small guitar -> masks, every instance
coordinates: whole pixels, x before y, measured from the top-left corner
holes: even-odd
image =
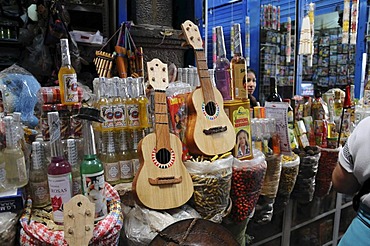
[[[202,40],[197,25],[187,19],[181,26],[188,44],[194,48],[199,78],[201,86],[192,92],[187,101],[188,109],[188,123],[185,137],[187,146],[191,154],[201,154],[210,156],[215,155],[222,154],[229,151],[234,148],[236,135],[232,123],[224,111],[222,94],[212,84],[208,72],[207,63],[202,45]]]
[[[133,190],[141,203],[146,206],[152,209],[169,209],[178,207],[184,204],[189,200],[193,193],[193,185],[191,177],[182,161],[182,144],[179,138],[170,132],[169,127],[167,107],[166,94],[165,90],[168,85],[168,76],[167,65],[163,63],[158,59],[154,59],[147,63],[148,77],[151,85],[155,90],[154,100],[155,102],[155,132],[146,136],[139,142],[138,149],[140,166],[133,182]]]

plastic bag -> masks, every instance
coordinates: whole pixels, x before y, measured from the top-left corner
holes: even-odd
[[[0,222],[0,245],[7,245],[12,246],[10,245],[15,245],[15,241],[17,229],[18,215],[14,213],[8,212],[3,212],[5,213],[1,213]]]
[[[329,194],[330,190],[332,186],[332,174],[336,165],[337,165],[338,159],[338,155],[340,148],[332,149],[324,148],[320,148],[321,154],[318,165],[318,171],[316,177],[316,181],[315,196],[319,197],[323,197]]]
[[[315,190],[315,179],[317,172],[318,168],[318,164],[321,154],[319,149],[315,150],[316,151],[309,152],[308,150],[305,154],[303,151],[299,154],[300,156],[300,160],[299,171],[295,185],[292,193],[292,197],[301,203],[307,203],[312,201]]]
[[[52,72],[53,61],[49,51],[48,47],[44,45],[44,38],[43,34],[38,34],[33,40],[33,44],[26,48],[27,52],[25,57],[22,61],[21,65],[27,68],[29,72],[30,72],[36,77],[41,79],[44,75],[50,75]]]
[[[267,155],[266,158],[267,164],[267,168],[263,184],[259,198],[256,206],[255,213],[253,217],[257,224],[264,224],[270,222],[272,218],[273,212],[273,207],[277,193],[280,179],[282,166],[281,159],[281,155]]]
[[[231,199],[233,204],[230,215],[233,220],[238,222],[243,221],[249,217],[252,213],[255,208],[256,204],[258,200],[264,179],[267,166],[264,156],[262,152],[258,150],[254,150],[254,158],[251,160],[241,160],[234,158],[233,166],[233,170],[231,190]]]
[[[3,98],[4,102],[5,111],[9,113],[16,112],[21,112],[21,119],[22,123],[29,127],[33,127],[37,126],[38,122],[38,118],[34,114],[34,110],[35,106],[38,101],[38,97],[37,94],[41,86],[34,76],[22,67],[16,65],[12,65],[12,66],[0,72],[0,87],[4,88]]]
[[[121,233],[125,232],[125,237],[126,237],[130,245],[148,245],[158,233],[168,226],[176,222],[184,219],[195,218],[200,218],[200,216],[195,210],[190,207],[186,205],[182,206],[181,208],[163,211],[158,211],[152,210],[136,205],[133,208],[125,207],[126,214],[125,212],[124,229]]]
[[[288,204],[291,193],[292,192],[298,175],[299,169],[300,160],[299,156],[294,154],[295,155],[289,156],[283,156],[282,159],[282,168],[277,196],[274,203],[274,210],[276,213],[284,210],[284,207]]]
[[[204,219],[208,219],[217,223],[221,223],[224,216],[227,215],[227,211],[229,204],[231,185],[232,169],[233,157],[229,155],[229,157],[211,162],[207,161],[200,162],[192,161],[187,161],[184,163],[193,180],[194,190],[193,196],[191,200],[191,204],[195,209]]]

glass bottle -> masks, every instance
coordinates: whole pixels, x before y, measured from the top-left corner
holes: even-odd
[[[68,162],[70,163],[72,170],[72,181],[73,191],[73,195],[81,194],[82,193],[81,189],[82,185],[81,183],[80,164],[78,160],[77,145],[77,144],[75,139],[67,139],[67,150]]]
[[[81,103],[76,103],[72,105],[72,107],[70,119],[70,136],[75,139],[78,139],[82,137],[82,120],[75,116],[79,113],[79,112],[82,105]]]
[[[135,90],[134,95],[136,95],[137,101],[139,105],[139,107],[140,127],[145,129],[150,127],[149,105],[149,100],[146,95],[145,90],[144,78],[143,77],[139,77],[134,80],[132,85],[134,92]]]
[[[266,101],[269,102],[282,102],[282,99],[278,92],[277,87],[276,78],[272,77],[270,77],[270,94],[267,96]]]
[[[313,100],[311,108],[311,111],[313,122],[315,122],[315,120],[322,120],[327,119],[328,112],[328,108],[326,102],[322,99],[321,95],[321,90],[317,89],[316,88],[315,93],[314,100]]]
[[[276,128],[276,120],[273,118],[271,118],[269,122],[269,128],[271,136],[271,143],[270,147],[273,151],[274,154],[279,155],[280,155],[281,151],[280,144],[281,146],[281,140]]]
[[[134,130],[131,132],[132,134],[131,138],[132,142],[132,148],[130,152],[134,176],[135,176],[140,166],[140,164],[138,154],[138,145],[140,141],[143,137],[143,134],[141,130]]]
[[[129,150],[128,146],[127,137],[126,138],[127,132],[125,131],[120,131],[119,140],[120,138],[119,145],[119,152],[118,156],[120,171],[120,178],[121,182],[131,182],[133,179],[134,175],[132,159]]]
[[[120,169],[118,156],[116,155],[113,130],[108,132],[106,132],[105,137],[103,140],[103,147],[105,151],[102,152],[99,157],[103,164],[104,168],[105,177],[105,181],[106,181],[113,185],[119,183],[120,179]]]
[[[69,49],[68,39],[60,39],[61,53],[61,61],[62,59],[61,67],[59,70],[58,77],[60,89],[61,98],[61,102],[66,105],[71,105],[78,102],[78,90],[77,75],[75,69],[72,67],[70,58]]]
[[[113,108],[113,113],[114,117],[113,119],[114,123],[114,127],[116,131],[119,131],[127,127],[127,115],[125,102],[126,100],[126,94],[124,90],[124,83],[121,81],[125,79],[121,79],[118,77],[114,77],[113,80],[114,87],[113,94],[113,100],[112,104]]]
[[[50,133],[51,162],[48,166],[48,171],[47,169],[48,177],[49,191],[51,199],[52,209],[53,215],[53,219],[56,224],[63,224],[63,204],[67,202],[71,199],[72,195],[72,169],[70,163],[64,158],[64,154],[62,149],[62,145],[60,137],[60,127],[59,112],[48,112],[48,121]]]
[[[232,26],[233,33],[231,42],[233,43],[233,56],[231,60],[231,68],[232,90],[232,99],[243,99],[247,98],[247,94],[243,82],[245,79],[247,69],[246,65],[246,61],[242,53],[242,42],[240,25],[241,24],[237,23]]]
[[[138,129],[140,126],[140,108],[138,100],[139,94],[134,85],[135,83],[135,78],[129,77],[128,77],[126,81],[127,81],[128,93],[129,98],[128,96],[126,103],[127,107],[127,124],[129,129]]]
[[[216,37],[218,57],[216,61],[215,70],[215,74],[216,86],[217,88],[221,93],[224,100],[231,100],[232,98],[231,91],[231,82],[230,67],[230,63],[226,56],[226,50],[225,46],[223,30],[222,26],[218,26],[214,29],[216,29]]]
[[[6,146],[3,152],[3,156],[5,164],[6,178],[6,183],[8,184],[8,188],[16,188],[25,186],[28,182],[28,177],[26,167],[24,153],[19,145],[18,132],[17,134],[18,128],[15,126],[14,121],[12,116],[5,116],[3,120],[4,120],[6,141]]]
[[[102,220],[107,214],[107,208],[106,201],[105,188],[104,169],[103,164],[97,157],[93,128],[90,120],[85,119],[83,120],[84,152],[84,158],[80,166],[80,170],[82,179],[82,191],[84,196],[88,197],[91,202],[95,203],[95,221]],[[96,114],[100,114],[97,111]],[[81,111],[84,109],[82,107]],[[93,109],[89,109],[90,111]]]
[[[335,95],[334,98],[334,117],[340,117],[342,113],[343,106],[343,102],[341,100],[341,95],[340,91],[335,91],[334,94]]]
[[[327,125],[328,131],[327,138],[333,139],[331,138],[337,138],[338,136],[336,124],[334,120],[334,114],[333,110],[329,110],[329,119]]]
[[[106,78],[100,76],[99,81],[99,85],[100,97],[97,103],[97,107],[96,108],[100,110],[101,117],[104,119],[104,122],[99,125],[101,126],[97,129],[102,132],[106,131],[110,131],[114,129],[113,112],[111,103],[109,100],[109,94],[108,87],[109,83],[108,83]]]
[[[47,173],[44,158],[44,151],[41,142],[35,140],[32,144],[32,163],[30,169],[30,174],[29,183],[30,193],[32,200],[32,206],[36,208],[44,207],[50,204],[50,200],[48,184],[47,179]]]

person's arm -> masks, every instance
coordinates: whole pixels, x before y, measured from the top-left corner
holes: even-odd
[[[355,193],[359,190],[360,186],[355,176],[347,171],[338,163],[333,172],[332,177],[332,182],[334,190],[335,190],[340,193],[349,194],[351,195]]]

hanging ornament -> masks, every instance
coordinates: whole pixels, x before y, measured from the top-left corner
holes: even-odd
[[[350,39],[350,44],[356,44],[357,33],[358,21],[358,2],[357,0],[353,0],[352,4],[351,15],[351,22]]]
[[[348,44],[349,36],[349,28],[350,10],[350,0],[344,0],[343,20],[342,31],[342,44]]]
[[[286,61],[287,65],[290,63],[291,59],[291,17],[287,17],[287,28],[286,45],[286,51],[285,49],[286,55]]]
[[[309,10],[308,14],[310,22],[310,32],[311,36],[310,45],[310,53],[307,58],[309,68],[310,67],[312,67],[313,63],[314,45],[314,16],[315,4],[311,2],[309,5]]]
[[[246,66],[249,67],[250,65],[250,20],[249,16],[246,16],[245,19],[245,52]]]
[[[212,30],[212,54],[213,68],[217,67],[216,66],[217,56],[217,50],[216,33],[216,27],[213,27]]]

